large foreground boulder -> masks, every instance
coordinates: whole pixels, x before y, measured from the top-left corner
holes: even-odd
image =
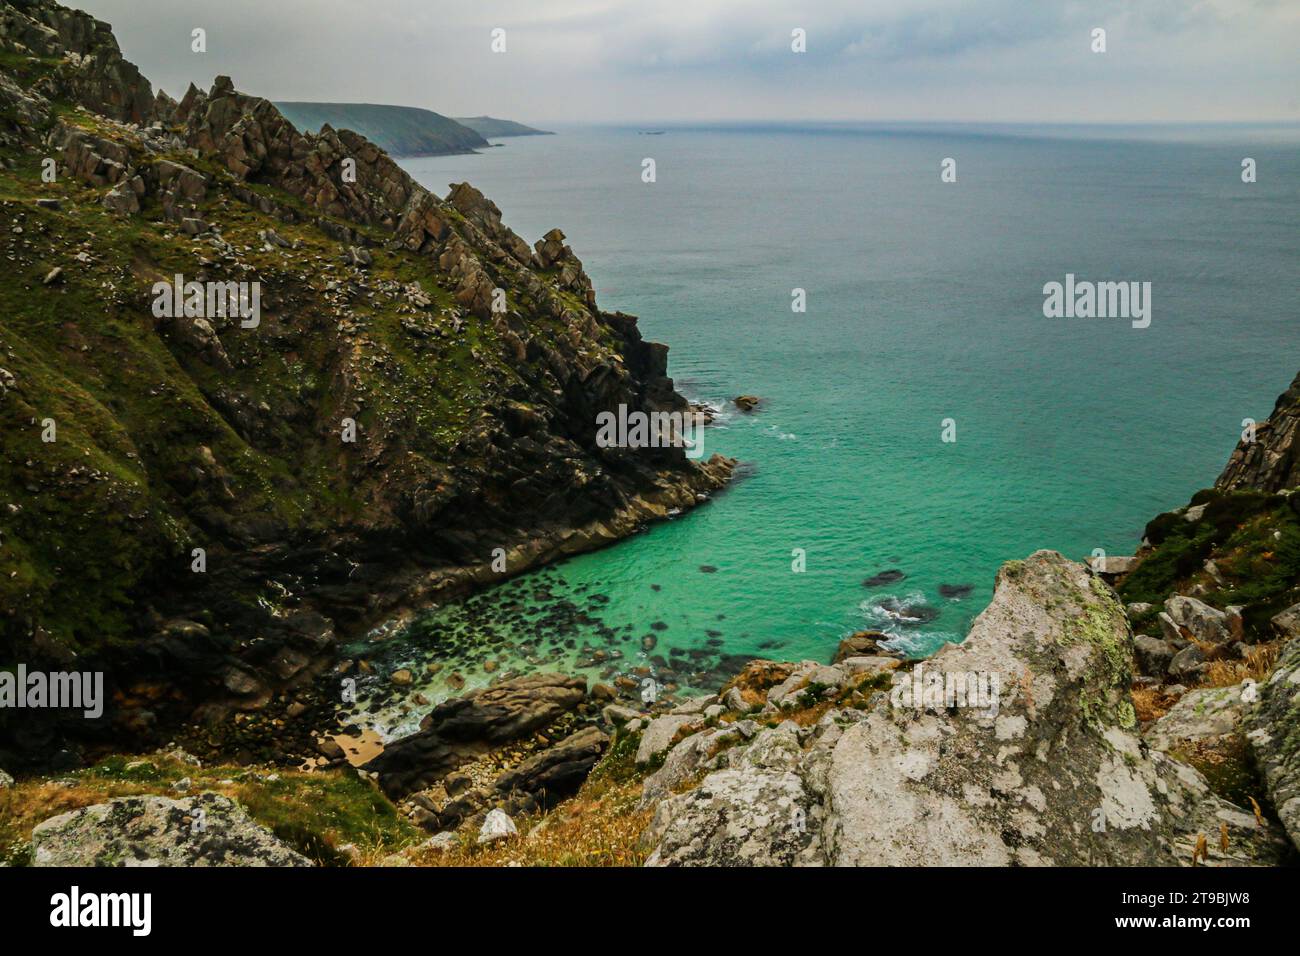
[[[152,795],[125,797],[72,811],[42,822],[32,832],[33,863],[37,866],[244,866],[274,867],[311,865],[309,860],[277,839],[271,832],[254,822],[238,804],[223,795],[204,793],[181,800]]]
[[[811,728],[786,727],[782,749],[754,743],[729,750],[696,789],[661,800],[644,838],[651,849],[649,863],[687,865],[745,864],[922,865],[1189,865],[1199,844],[1209,864],[1274,864],[1285,855],[1286,842],[1276,828],[1216,796],[1196,769],[1149,748],[1138,735],[1131,697],[1132,641],[1124,611],[1109,588],[1083,566],[1042,550],[1001,569],[993,602],[977,619],[963,645],[948,645],[911,673],[896,671],[893,688],[877,692],[863,709],[830,710]]]

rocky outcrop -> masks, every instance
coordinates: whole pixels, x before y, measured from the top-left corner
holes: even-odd
[[[0,45],[9,50],[33,56],[63,60],[58,68],[42,80],[40,92],[45,96],[71,99],[102,115],[125,122],[144,124],[155,116],[155,98],[149,83],[130,62],[124,59],[110,26],[82,12],[53,3],[25,0],[0,4]]]
[[[1300,375],[1296,376],[1287,390],[1279,396],[1268,419],[1256,425],[1252,441],[1244,435],[1232,454],[1226,467],[1215,483],[1215,487],[1225,491],[1249,489],[1271,492],[1300,488]]]
[[[1259,699],[1250,718],[1247,739],[1268,791],[1269,798],[1295,847],[1300,850],[1300,639],[1291,641],[1285,646],[1273,672],[1259,689]]]
[[[870,656],[887,656],[901,658],[902,654],[884,647],[890,636],[881,631],[860,631],[841,639],[832,663],[838,663],[846,658]]]
[[[239,805],[226,797],[210,792],[183,799],[171,799],[154,795],[124,797],[62,814],[38,824],[32,831],[32,859],[35,866],[61,867],[68,866],[231,866],[286,867],[309,866],[311,862],[253,821]]]
[[[699,764],[704,776],[695,789],[659,800],[644,839],[652,849],[649,863],[667,865],[1188,865],[1201,836],[1211,836],[1208,864],[1275,863],[1285,851],[1285,843],[1269,824],[1216,796],[1196,769],[1150,749],[1137,734],[1129,687],[1133,662],[1127,618],[1111,591],[1086,569],[1050,551],[1003,567],[993,601],[975,622],[964,644],[949,645],[909,674],[897,670],[890,690],[879,688],[862,708],[832,708],[811,728],[787,722]],[[998,688],[992,698],[976,690]]]
[[[505,799],[512,813],[518,813],[550,808],[563,799],[575,794],[604,753],[610,738],[597,727],[589,726],[549,747],[498,777],[494,784],[495,793]]]
[[[362,769],[378,774],[380,786],[395,799],[438,782],[451,771],[501,745],[529,736],[577,707],[586,697],[586,681],[557,674],[539,674],[514,679],[447,701],[435,707],[422,722],[420,732],[391,743]],[[551,764],[543,764],[518,777],[518,788],[526,790],[528,781],[544,781],[549,773],[564,777],[564,769]],[[588,741],[581,741],[577,749],[558,763],[572,763]]]

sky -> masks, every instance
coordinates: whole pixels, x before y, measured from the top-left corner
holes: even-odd
[[[588,122],[805,121],[1115,122],[1300,121],[1300,0],[640,0],[73,0],[73,4],[112,24],[124,52],[155,84],[178,98],[192,80],[206,89],[217,74],[231,75],[239,89],[273,99],[388,103],[423,107],[454,116],[487,114],[539,125]],[[206,30],[206,53],[191,51],[193,29]],[[1093,52],[1093,30],[1105,29],[1106,52]],[[806,53],[791,50],[794,30],[805,31]],[[504,52],[493,51],[493,30],[504,30]]]

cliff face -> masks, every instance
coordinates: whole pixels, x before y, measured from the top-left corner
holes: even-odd
[[[581,263],[555,229],[531,247],[502,223],[498,208],[467,183],[440,198],[417,184],[381,150],[350,130],[299,133],[267,100],[240,93],[226,77],[177,101],[152,88],[121,55],[107,25],[45,0],[0,3],[0,240],[9,268],[0,293],[0,662],[106,668],[118,705],[100,731],[145,736],[206,701],[205,717],[260,707],[307,682],[330,660],[335,641],[403,607],[501,578],[495,548],[506,552],[506,575],[562,554],[602,545],[671,510],[692,506],[728,479],[731,461],[689,462],[679,449],[632,451],[596,447],[596,414],[622,405],[646,411],[687,409],[666,373],[666,347],[642,340],[634,316],[601,312]],[[177,278],[217,288],[197,315],[163,290]],[[40,750],[50,731],[28,720],[19,749]]]
[[[1252,643],[1272,639],[1274,617],[1300,600],[1300,497],[1294,493],[1300,483],[1300,374],[1278,398],[1271,416],[1256,426],[1253,440],[1240,440],[1214,487],[1198,492],[1187,505],[1156,517],[1147,525],[1137,567],[1117,585],[1127,603],[1139,605],[1133,621],[1136,630],[1159,637],[1156,616],[1161,606],[1174,594],[1195,596],[1222,612],[1231,609],[1241,631]]]
[[[1271,492],[1300,488],[1300,375],[1296,376],[1288,389],[1278,397],[1273,411],[1267,421],[1257,424],[1253,441],[1242,440],[1234,451],[1226,467],[1215,483],[1216,488],[1226,491],[1249,489]]]

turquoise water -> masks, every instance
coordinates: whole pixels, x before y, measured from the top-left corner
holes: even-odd
[[[410,160],[403,165],[430,189],[467,179],[500,205],[508,225],[531,242],[558,224],[589,270],[603,308],[638,313],[646,337],[671,343],[670,372],[686,395],[722,406],[739,393],[762,395],[764,407],[751,416],[727,407],[705,446],[743,460],[743,478],[709,505],[604,551],[578,558],[421,621],[397,657],[446,659],[472,686],[487,682],[483,659],[521,667],[572,666],[598,647],[624,656],[592,667],[594,674],[646,663],[685,684],[712,677],[721,654],[828,659],[841,635],[883,625],[917,655],[961,637],[990,597],[996,567],[1041,547],[1072,555],[1133,553],[1145,521],[1213,482],[1234,445],[1244,417],[1264,418],[1300,361],[1295,292],[1300,274],[1300,160],[1293,131],[1072,131],[1067,138],[1024,130],[671,128],[661,137],[626,129],[573,129],[556,136],[512,140],[481,155]],[[1044,319],[1042,286],[1069,273],[1085,279],[1151,281],[1154,320],[1141,331],[1122,319]],[[923,623],[894,623],[871,607],[886,595],[929,605],[938,616]],[[862,582],[885,569],[901,570],[904,580],[869,588]],[[1240,182],[1241,157],[1257,159],[1259,182]],[[939,163],[956,158],[958,183],[940,183]],[[974,586],[962,600],[939,597],[941,584]],[[641,159],[656,159],[657,183],[641,183]],[[807,313],[790,311],[794,287],[807,289]],[[945,418],[956,420],[956,443],[940,441]],[[806,550],[806,573],[790,569],[795,548]]]

